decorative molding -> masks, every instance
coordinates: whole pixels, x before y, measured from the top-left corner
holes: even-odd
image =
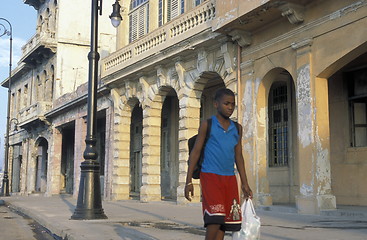
[[[290,23],[294,24],[298,24],[303,22],[304,20],[304,7],[300,5],[296,4],[289,3],[282,5],[278,8],[280,9],[282,13],[280,14],[284,17],[287,17]]]
[[[247,61],[246,61],[242,63],[241,63],[240,67],[242,74],[247,75],[252,75],[254,72],[254,62],[256,62],[252,59],[251,59]]]
[[[167,70],[161,65],[159,65],[155,67],[157,71],[157,85],[158,87],[163,86],[167,84]]]
[[[251,34],[249,32],[237,29],[233,30],[234,31],[229,32],[229,34],[232,38],[233,41],[237,41],[237,42],[241,47],[245,47],[250,45],[252,42]]]
[[[296,50],[304,47],[311,46],[313,44],[313,40],[312,38],[309,38],[302,40],[298,42],[295,42],[291,44],[292,49]]]

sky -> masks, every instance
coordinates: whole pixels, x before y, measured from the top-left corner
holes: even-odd
[[[13,46],[12,51],[12,69],[15,69],[21,56],[21,47],[36,33],[36,21],[37,11],[32,7],[24,3],[23,0],[0,0],[0,18],[5,18],[11,23],[12,27]],[[3,163],[4,157],[6,126],[7,104],[7,88],[2,87],[0,86],[0,157],[0,168],[3,168]],[[8,35],[4,35],[0,37],[0,82],[3,82],[9,75],[10,47],[10,39]],[[9,30],[9,26],[7,22],[0,20],[0,24],[4,25]],[[3,34],[4,30],[0,25],[0,35]]]

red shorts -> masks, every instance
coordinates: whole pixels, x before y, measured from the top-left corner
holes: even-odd
[[[242,217],[236,176],[224,176],[211,173],[207,173],[201,172],[200,179],[202,191],[202,205],[204,220],[204,226],[212,224],[217,224],[221,225],[221,230],[226,231],[239,231],[241,228],[241,219]]]

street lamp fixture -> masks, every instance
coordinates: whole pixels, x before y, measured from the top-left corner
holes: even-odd
[[[122,20],[122,17],[120,13],[121,11],[121,7],[118,1],[119,0],[116,0],[114,4],[112,5],[113,7],[113,11],[111,15],[109,16],[111,20],[111,22],[114,27],[118,27],[120,24]]]
[[[9,145],[10,113],[11,90],[12,58],[12,26],[10,22],[6,19],[4,18],[0,18],[0,21],[5,21],[9,26],[9,31],[7,28],[4,24],[0,23],[0,37],[7,35],[10,37],[10,47],[9,68],[8,89],[8,98],[7,113],[6,134],[5,152],[4,165],[4,173],[2,187],[1,192],[1,196],[9,196],[9,189],[8,168]]]
[[[91,34],[90,51],[88,55],[89,64],[88,83],[87,122],[86,147],[83,156],[85,160],[80,165],[81,170],[80,181],[77,204],[75,211],[71,218],[75,220],[90,219],[103,219],[107,218],[102,208],[100,184],[100,166],[97,160],[98,154],[96,146],[96,123],[97,101],[98,68],[98,62],[100,58],[98,51],[98,11],[101,16],[102,0],[92,0],[91,13]],[[117,21],[122,19],[120,13],[120,8],[118,0],[116,0],[115,4],[113,4],[113,12],[111,16],[115,22],[114,26],[118,27]]]

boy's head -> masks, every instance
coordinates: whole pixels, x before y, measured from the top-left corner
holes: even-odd
[[[226,119],[228,119],[232,114],[235,108],[235,94],[230,89],[224,88],[218,90],[215,95],[214,101],[214,105],[217,110],[217,114]]]
[[[221,98],[225,95],[226,95],[230,96],[235,97],[235,95],[233,91],[227,88],[222,88],[218,90],[216,91],[218,92],[216,92],[214,100],[219,102]]]

